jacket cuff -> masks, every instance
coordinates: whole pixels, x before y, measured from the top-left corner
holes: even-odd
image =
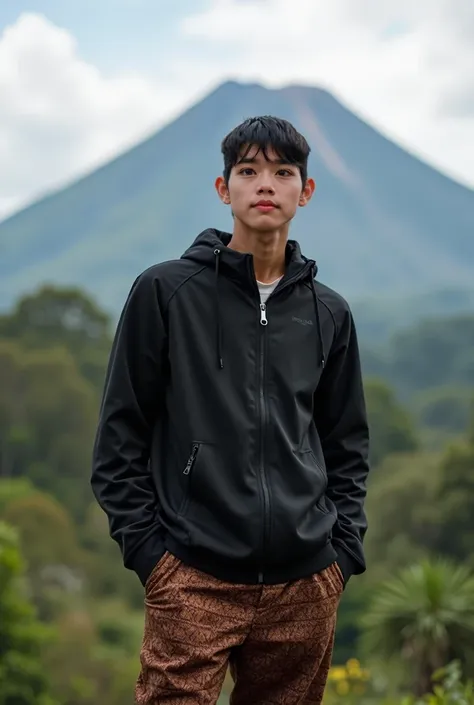
[[[342,573],[344,580],[344,584],[347,585],[348,581],[355,571],[355,565],[354,561],[350,555],[341,545],[337,545],[336,552],[337,550],[337,558],[336,560]]]
[[[137,575],[144,587],[154,568],[165,553],[165,549],[164,542],[159,531],[156,531],[141,545],[131,565],[132,569]]]

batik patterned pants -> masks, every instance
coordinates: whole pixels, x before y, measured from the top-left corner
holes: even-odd
[[[224,582],[186,565],[170,553],[165,553],[148,580],[145,589],[145,630],[140,657],[141,667],[135,693],[137,705],[216,705],[228,666],[234,683],[234,688],[230,698],[231,705],[317,705],[321,703],[331,661],[338,605],[343,591],[343,580],[339,567],[335,563],[316,575],[279,585],[249,585]]]

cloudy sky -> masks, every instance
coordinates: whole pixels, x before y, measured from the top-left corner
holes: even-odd
[[[153,131],[226,79],[258,80],[271,87],[293,82],[322,85],[384,133],[460,181],[474,187],[474,0],[257,0],[29,0],[0,0],[0,216],[89,170]]]

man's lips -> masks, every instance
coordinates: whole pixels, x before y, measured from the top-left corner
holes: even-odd
[[[254,207],[263,212],[269,212],[278,207],[276,205],[273,201],[267,200],[261,200],[254,205]]]

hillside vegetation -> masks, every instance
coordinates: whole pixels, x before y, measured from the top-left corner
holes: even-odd
[[[0,704],[9,705],[128,705],[132,702],[143,623],[143,592],[137,578],[123,568],[117,547],[108,537],[107,520],[93,499],[89,485],[91,450],[112,329],[108,316],[83,289],[44,287],[21,299],[0,320]],[[328,705],[343,703],[363,703],[401,705],[402,695],[423,691],[433,652],[438,660],[459,659],[464,673],[472,673],[474,638],[469,631],[459,641],[459,622],[470,624],[469,572],[474,566],[474,419],[471,405],[474,392],[474,316],[440,320],[408,328],[392,340],[382,358],[370,347],[365,353],[365,382],[372,435],[372,467],[367,505],[370,527],[366,542],[368,573],[350,582],[341,605],[336,648],[327,701]],[[426,586],[434,584],[453,619],[448,626],[448,651],[433,641],[436,652],[417,651],[417,658],[405,659],[415,642],[400,640],[400,620],[392,625],[391,614],[411,626],[415,617],[401,607],[418,604],[415,613],[431,615],[433,589]],[[404,598],[385,617],[376,599],[384,600],[385,581],[402,580]],[[382,633],[389,652],[382,655],[378,643]],[[454,675],[448,688],[459,688]],[[459,565],[468,573],[457,573]]]

